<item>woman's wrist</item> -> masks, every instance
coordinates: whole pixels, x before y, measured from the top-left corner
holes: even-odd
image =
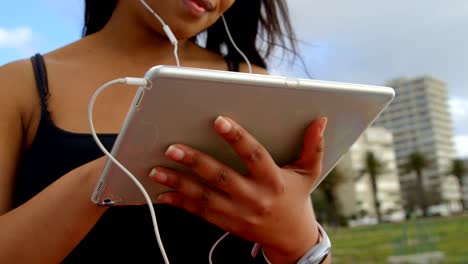
[[[318,224],[314,221],[312,221],[305,230],[304,228],[300,236],[296,236],[292,235],[284,238],[284,244],[281,248],[271,247],[267,245],[262,245],[262,249],[264,256],[267,260],[273,264],[280,263],[289,264],[287,263],[296,264],[299,259],[311,248],[317,244],[320,240],[320,233],[318,228]]]

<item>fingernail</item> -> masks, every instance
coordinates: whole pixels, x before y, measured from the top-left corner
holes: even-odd
[[[155,201],[159,204],[164,204],[162,203],[170,204],[172,201],[171,197],[167,195],[163,195],[165,194],[161,195],[158,198],[157,196],[157,201]]]
[[[224,134],[225,134],[229,133],[232,129],[232,124],[226,120],[226,119],[219,115],[215,121],[215,125],[219,133]]]
[[[320,134],[323,138],[324,132],[325,132],[328,120],[325,116],[324,118],[321,118],[320,123],[321,129]]]
[[[160,183],[166,182],[168,177],[167,176],[164,172],[161,171],[156,169],[157,168],[153,168],[148,176],[158,182],[162,182]]]
[[[165,155],[174,160],[179,161],[183,159],[185,155],[185,152],[182,150],[172,145],[167,149]]]

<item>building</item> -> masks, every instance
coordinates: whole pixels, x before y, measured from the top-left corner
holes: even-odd
[[[456,192],[457,187],[450,183],[444,184],[453,159],[456,155],[453,140],[453,129],[449,111],[447,86],[444,82],[429,76],[415,78],[401,78],[390,81],[386,85],[395,89],[396,97],[375,123],[376,126],[385,127],[393,133],[395,150],[404,203],[406,208],[414,208],[414,202],[419,198],[415,195],[415,175],[406,172],[404,167],[410,154],[416,152],[422,153],[431,163],[423,172],[423,184],[428,202],[432,205],[455,202],[459,196]]]
[[[345,215],[353,215],[359,218],[364,218],[368,217],[376,219],[376,214],[370,177],[366,170],[366,154],[371,151],[382,166],[380,172],[377,176],[377,195],[380,206],[380,211],[384,220],[399,220],[404,217],[401,198],[400,188],[396,165],[396,159],[393,144],[393,138],[391,132],[381,127],[371,127],[366,130],[350,149],[346,155],[341,159],[338,168],[347,174],[348,181],[338,187],[337,193],[341,211]]]

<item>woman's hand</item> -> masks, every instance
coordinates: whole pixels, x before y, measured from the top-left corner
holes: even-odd
[[[153,180],[174,189],[174,191],[160,196],[157,201],[183,208],[230,232],[250,241],[260,243],[269,259],[274,263],[293,263],[318,241],[318,231],[310,199],[310,192],[320,176],[324,143],[323,134],[327,120],[323,118],[314,121],[307,129],[304,139],[303,149],[299,159],[288,165],[281,168],[277,166],[265,148],[251,135],[233,120],[225,117],[218,117],[215,122],[215,129],[233,148],[245,164],[249,171],[248,175],[242,175],[211,157],[188,146],[176,144],[169,147],[166,154],[171,159],[192,169],[199,177],[160,167],[153,169],[150,176]]]

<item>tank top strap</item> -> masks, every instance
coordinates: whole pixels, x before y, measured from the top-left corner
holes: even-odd
[[[33,68],[36,83],[36,87],[38,91],[40,99],[41,107],[42,111],[42,115],[49,118],[49,114],[47,105],[48,99],[50,95],[47,74],[46,65],[43,56],[40,54],[36,54],[31,57],[31,61]]]
[[[235,72],[239,72],[240,70],[240,63],[232,60],[230,58],[226,57],[225,56],[225,60],[227,64],[229,72],[230,71]]]

